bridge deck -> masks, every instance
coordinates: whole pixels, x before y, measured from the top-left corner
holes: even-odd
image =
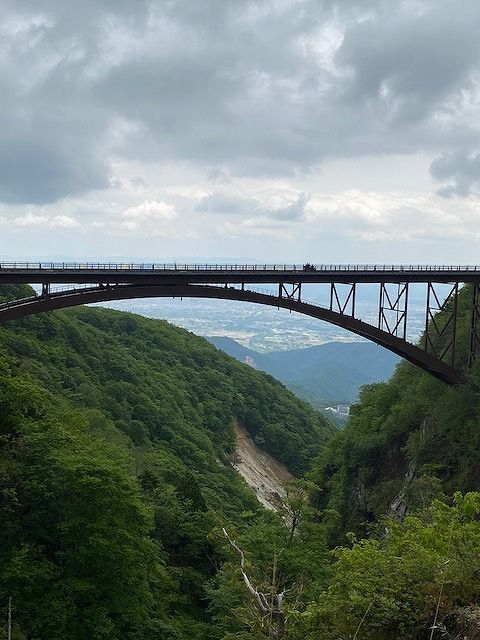
[[[149,297],[188,297],[228,299],[280,307],[329,322],[373,341],[404,357],[444,381],[455,384],[462,378],[462,372],[455,368],[457,361],[455,355],[458,293],[461,283],[472,283],[468,361],[471,366],[480,350],[480,267],[455,265],[334,265],[256,264],[56,263],[50,262],[4,263],[0,264],[0,284],[41,284],[41,293],[24,299],[3,302],[0,306],[0,322],[36,313],[78,305],[113,300]],[[424,338],[419,346],[410,343],[407,338],[408,298],[408,283],[426,283],[425,316],[426,320]],[[358,283],[376,283],[379,287],[377,315],[378,325],[356,318],[356,287]],[[307,303],[300,283],[327,283],[330,287],[329,306]],[[263,293],[253,290],[250,284],[277,284],[276,290]],[[435,290],[437,283],[451,283],[446,297]],[[336,286],[340,283],[348,283],[347,292]],[[444,319],[438,323],[434,316],[441,311]],[[395,287],[397,291],[393,293],[388,283],[402,283]]]
[[[100,283],[123,284],[130,283],[155,285],[194,283],[212,284],[229,283],[272,283],[285,282],[289,283],[372,282],[436,282],[440,283],[457,282],[480,282],[480,266],[476,265],[314,265],[309,266],[290,264],[226,264],[96,263],[62,263],[44,262],[12,263],[2,262],[0,266],[0,283],[66,283],[90,284]]]

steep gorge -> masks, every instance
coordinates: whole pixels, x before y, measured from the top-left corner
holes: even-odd
[[[12,596],[16,638],[30,637],[81,640],[102,639],[211,640],[216,634],[208,607],[208,588],[224,558],[223,546],[211,536],[216,527],[246,521],[255,522],[264,512],[252,491],[232,466],[235,458],[235,421],[241,422],[254,440],[296,474],[302,473],[333,431],[322,417],[269,376],[238,363],[196,336],[162,322],[98,308],[81,308],[33,317],[0,327],[0,537],[0,603]],[[19,293],[3,287],[0,297]]]
[[[259,613],[241,575],[238,549],[242,550],[247,577],[268,604],[284,597],[291,640],[336,640],[355,636],[360,624],[364,640],[423,640],[437,619],[452,638],[476,639],[479,595],[480,494],[458,495],[479,486],[480,366],[478,362],[459,388],[449,388],[406,364],[400,365],[389,383],[366,386],[345,430],[339,433],[274,379],[233,361],[191,334],[164,323],[100,309],[78,309],[35,317],[0,328],[0,603],[13,599],[14,640],[147,640],[260,640],[270,633],[263,610]],[[299,476],[312,465],[308,478],[297,481],[282,505],[282,516],[261,506],[253,491],[233,468],[236,463],[265,500],[274,498],[288,473]],[[459,344],[467,338],[467,288],[460,300]],[[238,543],[236,549],[227,543],[223,529]],[[273,473],[276,479],[271,487],[264,477]],[[466,354],[458,351],[460,367]]]

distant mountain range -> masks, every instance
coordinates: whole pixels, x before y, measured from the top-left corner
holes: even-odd
[[[270,374],[281,381],[299,396],[319,406],[329,403],[353,403],[357,398],[360,387],[365,384],[388,380],[400,358],[387,350],[368,342],[355,342],[351,343],[335,342],[296,350],[260,353],[247,348],[229,337],[206,337],[212,344],[238,360]]]

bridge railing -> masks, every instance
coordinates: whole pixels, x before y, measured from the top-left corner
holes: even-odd
[[[390,271],[399,272],[427,272],[452,271],[473,272],[480,271],[480,265],[432,265],[422,264],[412,265],[362,264],[270,264],[266,263],[238,264],[216,264],[208,263],[202,264],[174,263],[146,263],[122,262],[118,263],[84,262],[0,262],[0,269],[7,270],[70,270],[115,271],[119,270],[138,271],[176,272],[215,271],[223,272],[234,271],[303,272],[361,272],[386,272]]]

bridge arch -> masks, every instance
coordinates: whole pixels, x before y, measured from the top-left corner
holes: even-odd
[[[172,297],[205,298],[246,302],[287,309],[340,327],[380,345],[428,372],[437,378],[449,384],[457,384],[461,379],[461,373],[456,369],[421,348],[379,328],[345,314],[293,298],[281,297],[248,289],[226,286],[183,284],[159,285],[143,285],[119,284],[117,285],[102,285],[86,288],[73,289],[16,300],[0,305],[0,322],[25,317],[33,314],[86,304],[130,299],[164,297]]]

